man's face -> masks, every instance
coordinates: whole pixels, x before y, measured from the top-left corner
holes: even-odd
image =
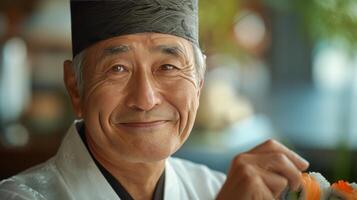
[[[100,153],[132,162],[146,162],[162,160],[175,152],[186,140],[192,128],[199,102],[200,85],[198,82],[194,62],[192,45],[186,40],[172,35],[153,33],[142,33],[115,37],[98,43],[87,49],[83,69],[84,90],[80,102],[75,106],[78,114],[85,120],[86,133],[91,149]]]

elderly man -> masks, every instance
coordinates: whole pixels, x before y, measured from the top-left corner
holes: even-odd
[[[234,158],[227,177],[204,166],[170,156],[179,149],[188,137],[193,126],[198,106],[205,68],[205,58],[198,46],[198,33],[197,0],[118,0],[114,1],[71,1],[73,61],[64,61],[64,80],[75,114],[79,118],[68,131],[57,154],[46,162],[1,182],[0,199],[57,199],[62,200],[71,199],[86,200],[145,199],[186,200],[200,199],[204,200],[215,199],[276,199],[285,188],[297,189],[300,184],[300,174],[309,164],[299,156],[282,145],[272,140]]]

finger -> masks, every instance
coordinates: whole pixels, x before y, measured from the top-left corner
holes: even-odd
[[[300,171],[303,171],[307,169],[310,163],[296,153],[292,151],[280,143],[275,140],[271,139],[270,139],[254,148],[248,152],[255,153],[269,153],[277,152],[285,154],[294,164]]]
[[[241,155],[236,158],[229,174],[226,183],[232,179],[231,183],[236,183],[231,185],[236,185],[238,188],[235,187],[234,189],[237,193],[237,189],[244,192],[240,194],[240,199],[257,199],[261,200],[265,199],[270,200],[274,199],[273,195],[260,176],[259,171],[257,170],[262,170],[256,165],[252,165],[242,164],[243,161],[248,163],[252,161],[254,156],[248,155]]]
[[[254,176],[256,177],[252,178],[246,180],[240,184],[242,188],[243,187],[244,187],[243,191],[245,191],[244,193],[245,197],[240,199],[246,199],[273,200],[274,198],[274,196],[268,187],[265,183],[260,176]]]
[[[259,183],[260,186],[259,191],[258,189],[258,187],[256,191],[258,191],[260,192],[253,193],[253,194],[252,198],[249,199],[258,199],[267,200],[271,200],[275,199],[274,196],[268,187],[260,177],[259,179],[257,179]]]
[[[289,185],[292,190],[298,190],[301,184],[301,173],[291,161],[285,154],[277,153],[272,153],[264,156],[264,159],[261,160],[259,164],[260,167],[268,171],[270,171],[280,175],[284,177],[288,180]]]
[[[288,180],[280,175],[279,175],[275,173],[264,170],[260,170],[260,174],[261,176],[263,181],[275,198],[279,198],[282,192],[287,188],[288,184]]]

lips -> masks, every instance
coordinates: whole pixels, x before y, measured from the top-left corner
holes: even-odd
[[[158,120],[154,121],[142,121],[134,122],[122,123],[118,123],[122,126],[132,128],[153,128],[164,124],[168,122],[169,121],[163,120]]]

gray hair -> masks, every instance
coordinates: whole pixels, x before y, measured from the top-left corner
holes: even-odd
[[[205,72],[206,70],[206,57],[198,46],[194,44],[192,44],[195,66],[196,70],[196,74],[198,78],[197,81],[198,84],[203,81]],[[86,50],[83,50],[73,58],[73,62],[72,65],[75,75],[77,83],[77,87],[81,95],[83,91],[83,68]]]

